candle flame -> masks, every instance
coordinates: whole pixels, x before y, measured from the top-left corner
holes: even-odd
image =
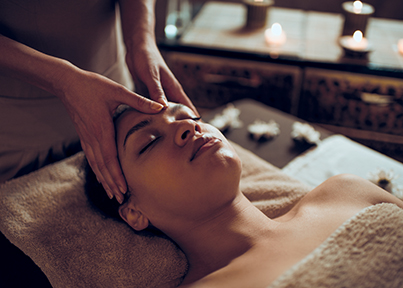
[[[353,2],[354,12],[359,13],[362,11],[363,5],[361,1],[358,0]]]
[[[280,24],[278,23],[274,23],[271,27],[271,31],[273,35],[278,36],[282,34],[282,28]]]
[[[363,33],[359,30],[356,30],[353,35],[353,39],[358,43],[362,41],[363,37]]]

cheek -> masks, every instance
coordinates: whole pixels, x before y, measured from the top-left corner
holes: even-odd
[[[127,184],[139,195],[145,195],[141,198],[148,199],[148,201],[164,198],[169,198],[174,192],[186,189],[182,182],[183,178],[189,178],[184,176],[184,172],[188,170],[183,164],[172,156],[168,155],[162,155],[165,153],[158,153],[158,157],[150,157],[144,162],[124,168]],[[126,173],[130,170],[130,174]]]

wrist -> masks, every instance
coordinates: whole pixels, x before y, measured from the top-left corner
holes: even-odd
[[[155,37],[155,33],[153,31],[149,31],[145,30],[147,31],[137,31],[137,33],[129,34],[131,35],[126,35],[126,37],[124,37],[125,46],[127,51],[130,52],[142,49],[146,49],[155,45],[156,45]]]
[[[123,34],[124,39],[126,47],[137,47],[145,43],[150,43],[155,42],[155,0],[119,0],[120,7],[120,11]]]
[[[46,86],[42,88],[46,90],[58,97],[62,100],[64,100],[67,91],[70,86],[77,81],[78,77],[74,77],[79,74],[83,71],[68,61],[63,59],[54,59],[54,61],[51,60],[49,64],[49,72],[46,77]]]

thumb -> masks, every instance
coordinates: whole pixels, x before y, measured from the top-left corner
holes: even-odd
[[[162,110],[166,105],[160,103],[149,99],[136,93],[128,91],[124,96],[119,99],[120,104],[125,104],[143,113],[156,113]]]
[[[146,84],[149,94],[150,98],[155,101],[161,104],[165,107],[168,106],[168,102],[163,88],[161,84],[160,79],[154,79]]]

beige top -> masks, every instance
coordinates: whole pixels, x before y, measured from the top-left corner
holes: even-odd
[[[46,54],[54,56],[68,60],[80,68],[96,72],[104,75],[131,88],[131,83],[127,69],[124,63],[124,52],[120,30],[117,20],[116,3],[112,0],[71,0],[67,1],[43,0],[0,0],[0,33],[19,42],[27,45]],[[37,98],[50,97],[49,93],[28,84],[9,77],[0,76],[0,96],[27,98]]]
[[[125,54],[116,6],[116,1],[112,0],[0,0],[0,33],[8,37],[44,53],[68,60],[80,68],[102,74],[132,89],[133,85],[130,74],[124,61]],[[0,183],[8,179],[28,173],[45,165],[64,158],[75,153],[81,149],[78,136],[67,112],[60,99],[53,95],[34,86],[7,76],[0,75]]]

